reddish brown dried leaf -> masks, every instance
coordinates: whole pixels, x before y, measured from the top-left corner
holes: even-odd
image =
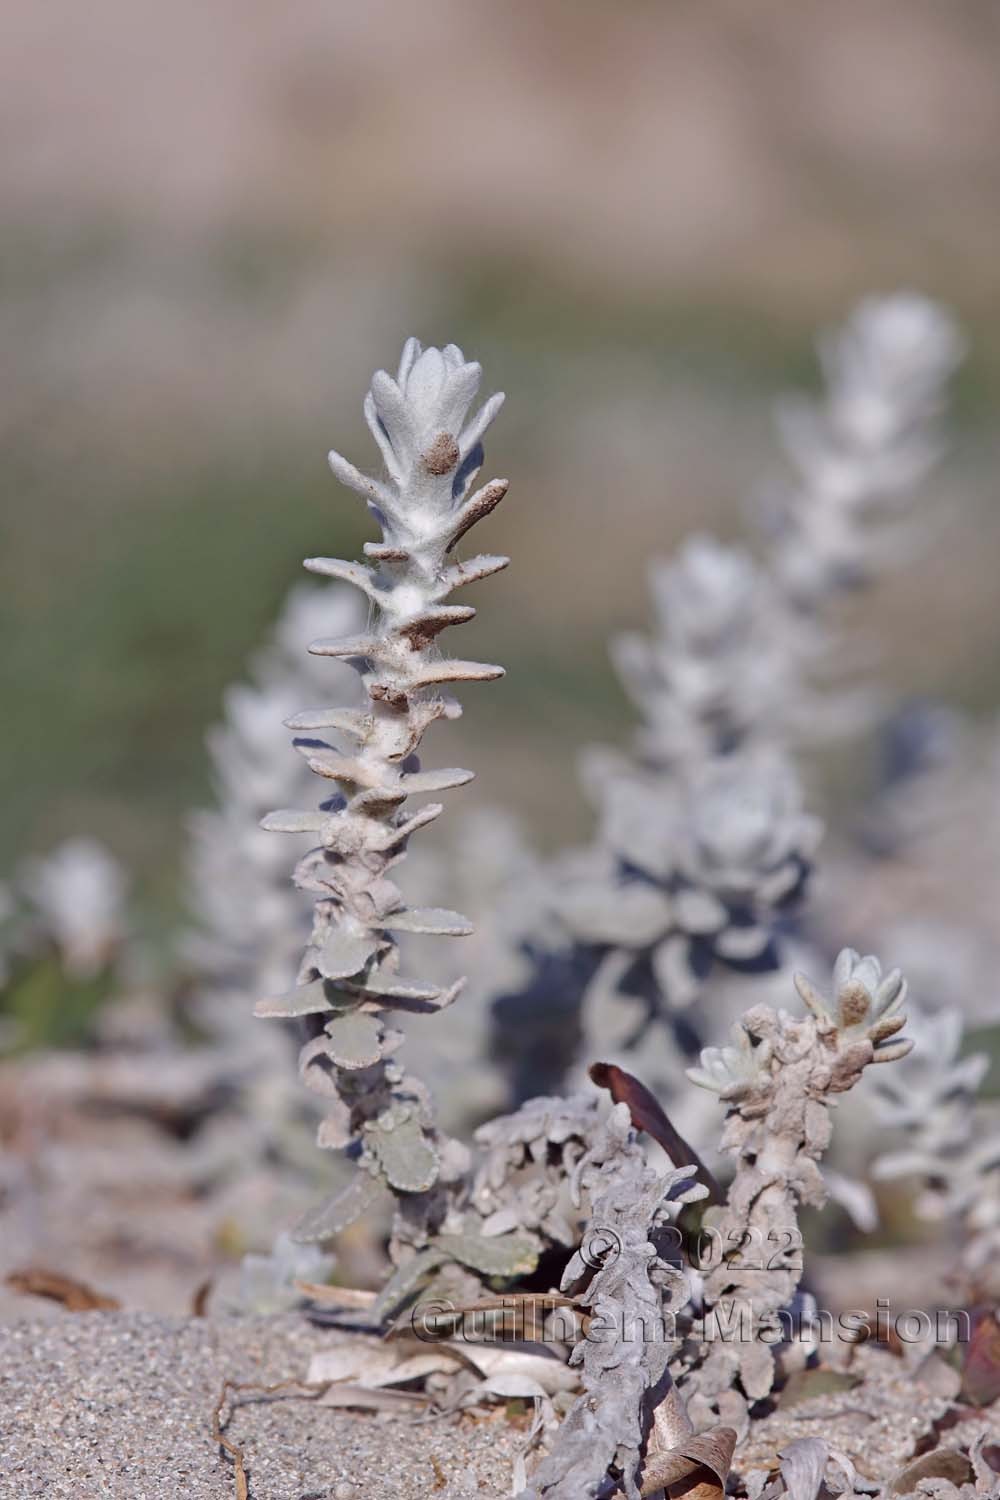
[[[607,1090],[615,1103],[626,1102],[635,1129],[649,1134],[663,1149],[675,1167],[695,1166],[697,1179],[708,1189],[710,1202],[722,1203],[723,1195],[713,1175],[675,1128],[652,1092],[633,1075],[615,1064],[598,1062],[590,1066],[589,1075],[596,1086]]]
[[[965,1455],[954,1449],[938,1448],[907,1463],[891,1479],[887,1487],[888,1495],[910,1495],[922,1479],[944,1479],[956,1486],[964,1485],[974,1478],[973,1465]]]
[[[206,1316],[208,1300],[214,1285],[214,1278],[209,1277],[196,1288],[192,1298],[192,1316],[200,1318]]]
[[[16,1291],[29,1295],[42,1296],[61,1303],[68,1311],[117,1310],[122,1306],[117,1299],[98,1292],[83,1282],[54,1271],[39,1267],[30,1267],[9,1273],[5,1278],[6,1284]]]
[[[965,1400],[976,1406],[987,1406],[1000,1397],[1000,1324],[994,1311],[985,1311],[978,1317],[966,1351],[963,1367],[961,1393]]]

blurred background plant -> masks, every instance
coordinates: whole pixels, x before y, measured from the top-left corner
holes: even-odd
[[[357,391],[406,336],[453,330],[514,399],[506,420],[507,468],[526,499],[496,520],[495,549],[522,559],[490,637],[509,678],[462,723],[484,801],[517,807],[549,847],[586,826],[586,809],[560,767],[566,743],[606,739],[622,702],[604,646],[610,634],[642,624],[636,562],[649,548],[666,555],[693,529],[732,534],[746,496],[771,461],[770,410],[776,393],[812,384],[812,339],[868,292],[910,286],[945,300],[974,339],[958,393],[959,459],[936,482],[933,509],[945,522],[938,545],[864,610],[900,694],[941,692],[979,711],[993,703],[998,629],[990,604],[1000,533],[991,480],[1000,358],[995,246],[1000,200],[992,161],[1000,114],[990,55],[997,19],[987,0],[945,10],[928,2],[777,13],[772,2],[744,14],[632,4],[615,10],[554,0],[508,15],[432,0],[416,14],[379,2],[355,14],[311,1],[291,11],[182,3],[165,12],[108,0],[89,11],[8,0],[14,42],[0,67],[11,148],[0,167],[6,212],[0,313],[10,360],[4,401],[3,694],[9,717],[2,754],[5,863],[96,828],[136,877],[136,897],[157,934],[174,920],[185,810],[205,802],[210,769],[201,744],[223,691],[264,635],[304,554],[351,552],[364,524],[331,493],[323,455],[341,442],[357,457]],[[446,53],[453,87],[411,98],[413,75],[433,76]],[[475,115],[477,152],[455,137],[453,121]],[[553,534],[565,539],[559,578],[548,571]],[[935,630],[921,629],[932,596]]]

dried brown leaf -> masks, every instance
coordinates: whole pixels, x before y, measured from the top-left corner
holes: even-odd
[[[1000,1324],[994,1311],[986,1311],[979,1316],[966,1349],[962,1373],[961,1393],[965,1400],[976,1406],[988,1406],[1000,1396]]]
[[[633,1075],[618,1065],[598,1062],[589,1067],[589,1076],[596,1086],[608,1090],[614,1103],[626,1102],[634,1129],[648,1133],[662,1148],[675,1167],[695,1166],[697,1179],[708,1189],[709,1202],[722,1203],[723,1195],[715,1177],[675,1128],[652,1092]]]
[[[664,1488],[671,1497],[684,1495],[685,1500],[722,1500],[737,1438],[736,1430],[720,1426],[701,1434],[686,1437],[677,1449],[656,1454],[647,1462],[639,1494],[646,1497]]]
[[[662,1452],[674,1451],[694,1430],[684,1399],[672,1382],[663,1399],[654,1410],[647,1446],[647,1457]]]
[[[370,1290],[315,1283],[294,1279],[293,1286],[311,1301],[329,1306],[341,1307],[347,1309],[361,1309],[371,1307],[377,1299],[377,1293]]]
[[[58,1272],[39,1267],[30,1267],[10,1272],[5,1278],[6,1284],[16,1291],[24,1294],[44,1297],[58,1302],[71,1312],[120,1309],[121,1303],[116,1299],[96,1291],[87,1284]]]
[[[208,1300],[214,1285],[214,1278],[209,1277],[199,1284],[194,1293],[192,1299],[191,1312],[192,1316],[198,1318],[206,1316]]]
[[[967,1457],[955,1449],[939,1448],[910,1461],[891,1478],[887,1487],[887,1494],[906,1495],[915,1490],[919,1481],[926,1479],[945,1479],[957,1486],[970,1482],[974,1477],[973,1465]]]
[[[582,1332],[586,1333],[590,1323],[590,1316],[574,1298],[555,1293],[542,1294],[507,1292],[494,1297],[482,1299],[474,1303],[452,1306],[435,1313],[433,1324],[424,1328],[422,1336],[426,1337],[437,1331],[439,1325],[460,1323],[465,1316],[493,1312],[503,1315],[492,1325],[491,1336],[521,1342],[544,1342],[546,1338],[545,1319],[553,1309],[564,1308],[574,1310],[580,1320]],[[411,1325],[408,1318],[402,1326],[390,1331],[389,1338],[410,1331]]]

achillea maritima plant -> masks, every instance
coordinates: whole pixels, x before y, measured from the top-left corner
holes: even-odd
[[[684,1272],[662,1253],[661,1231],[675,1223],[683,1206],[703,1199],[707,1192],[691,1165],[660,1173],[651,1168],[631,1124],[628,1104],[618,1103],[592,1132],[588,1148],[573,1170],[571,1183],[576,1204],[585,1201],[589,1211],[579,1247],[567,1262],[560,1286],[591,1319],[589,1333],[574,1346],[570,1362],[579,1369],[582,1391],[560,1424],[551,1450],[539,1464],[518,1500],[570,1500],[603,1493],[609,1469],[616,1469],[623,1494],[637,1500],[644,1461],[650,1456],[649,1429],[654,1411],[669,1406],[681,1415],[670,1431],[671,1446],[692,1430],[683,1416],[683,1403],[671,1389],[668,1362],[676,1348],[671,1316],[688,1301],[689,1285]]]
[[[896,1075],[880,1078],[874,1094],[875,1109],[883,1125],[903,1137],[898,1147],[878,1154],[871,1167],[875,1179],[906,1179],[918,1185],[915,1206],[918,1217],[945,1224],[960,1248],[954,1279],[969,1302],[996,1300],[1000,1295],[1000,1273],[997,1269],[997,1253],[1000,1248],[1000,1114],[994,1101],[982,1100],[977,1094],[989,1067],[989,1055],[978,1051],[962,1055],[963,1017],[954,1010],[928,1015],[914,1014],[914,1049]]]
[[[430,1217],[447,1215],[447,1196],[429,1200],[434,1185],[463,1177],[468,1152],[435,1130],[428,1091],[394,1059],[402,1038],[386,1021],[393,1010],[428,1014],[452,1003],[462,986],[410,979],[399,972],[398,932],[459,936],[471,931],[466,919],[453,911],[408,907],[389,873],[404,856],[409,837],[443,811],[437,801],[406,810],[408,799],[463,785],[473,773],[460,769],[422,770],[417,753],[423,734],[436,719],[457,717],[461,708],[445,689],[456,683],[496,679],[503,668],[445,656],[438,641],[444,628],[472,619],[475,609],[449,600],[454,590],[505,568],[508,559],[484,554],[462,563],[452,559],[456,544],[501,501],[508,486],[502,479],[471,490],[483,459],[482,436],[499,409],[503,396],[492,396],[469,418],[482,373],[456,346],[424,349],[412,338],[405,346],[396,377],[376,372],[363,410],[384,462],[386,479],[368,478],[337,453],[329,455],[334,474],[366,501],[383,534],[380,541],[365,544],[366,564],[317,557],[306,562],[309,570],[356,585],[371,603],[372,621],[365,634],[313,642],[314,654],[348,661],[359,673],[367,700],[363,707],[306,709],[288,721],[310,769],[333,785],[317,811],[283,810],[264,818],[266,829],[316,835],[320,846],[300,860],[294,880],[315,899],[313,930],[293,991],[258,1003],[257,1015],[308,1017],[314,1033],[301,1052],[301,1074],[330,1104],[318,1138],[326,1148],[355,1147],[359,1170],[346,1193],[310,1216],[300,1229],[304,1237],[325,1239],[389,1188],[398,1199],[395,1243],[422,1243]]]
[[[729,752],[753,737],[772,744],[787,739],[788,717],[801,713],[802,673],[781,601],[768,572],[744,549],[727,546],[708,534],[689,537],[672,558],[653,561],[648,574],[655,629],[649,636],[635,630],[616,635],[609,644],[613,664],[641,719],[635,737],[637,752],[645,764],[663,768]]]
[[[844,326],[820,340],[820,357],[827,388],[819,402],[800,397],[786,399],[778,415],[786,455],[798,474],[798,483],[782,486],[771,497],[776,573],[795,603],[811,611],[830,593],[868,581],[888,565],[907,560],[927,526],[909,512],[914,492],[936,463],[943,448],[940,426],[949,382],[963,356],[964,342],[948,311],[924,296],[905,292],[862,300]]]
[[[363,565],[319,558],[310,568],[359,587],[373,608],[366,633],[313,644],[314,653],[349,661],[360,675],[367,703],[298,712],[290,721],[307,765],[336,788],[317,811],[272,813],[264,825],[319,837],[295,877],[315,899],[314,929],[294,990],[259,1003],[258,1014],[307,1018],[301,1072],[329,1104],[320,1144],[348,1149],[359,1168],[346,1191],[307,1217],[301,1238],[326,1240],[377,1199],[394,1195],[393,1274],[377,1297],[339,1288],[328,1302],[366,1309],[370,1334],[419,1293],[451,1304],[434,1330],[445,1335],[466,1312],[520,1311],[533,1335],[549,1329],[555,1341],[527,1374],[511,1365],[524,1351],[490,1350],[501,1383],[483,1380],[482,1346],[433,1355],[429,1398],[454,1411],[488,1396],[529,1396],[539,1403],[532,1435],[547,1451],[521,1489],[523,1500],[650,1494],[706,1470],[722,1494],[734,1443],[748,1432],[752,1404],[771,1396],[811,1353],[782,1332],[801,1306],[798,1207],[827,1201],[819,1163],[830,1141],[834,1097],[854,1087],[868,1066],[905,1057],[902,976],[848,949],[836,961],[832,999],[797,978],[805,1017],[759,1004],[746,1012],[730,1047],[706,1048],[689,1076],[727,1104],[721,1148],[735,1164],[727,1194],[691,1154],[650,1093],[620,1069],[602,1068],[617,1103],[607,1115],[593,1095],[534,1099],[476,1131],[480,1162],[435,1127],[428,1089],[399,1065],[391,1012],[429,1013],[452,1003],[460,985],[404,980],[397,934],[463,934],[470,928],[455,912],[409,907],[390,876],[412,833],[442,810],[434,803],[408,812],[406,799],[467,781],[467,771],[423,772],[416,753],[427,725],[458,711],[444,686],[499,675],[499,669],[442,657],[436,636],[472,612],[449,602],[452,589],[504,567],[506,558],[452,562],[454,543],[503,497],[503,482],[470,493],[497,397],[466,423],[480,373],[455,350],[408,344],[396,379],[377,373],[364,410],[388,470],[384,481],[367,478],[335,454],[333,471],[367,500],[383,531]],[[590,757],[603,818],[598,848],[553,864],[566,951],[600,964],[602,982],[637,997],[645,1009],[633,1043],[661,1002],[689,1006],[711,964],[758,969],[772,962],[777,915],[800,888],[818,832],[784,748],[797,732],[779,703],[803,684],[804,655],[781,635],[851,573],[825,530],[802,529],[822,566],[785,577],[699,544],[665,580],[660,612],[663,639],[625,650],[631,686],[647,720],[633,757]],[[881,408],[870,392],[883,390],[850,339],[844,368],[874,406],[860,405],[851,418],[887,449],[882,468],[864,493],[882,499],[920,471],[919,421],[936,417],[935,386],[906,335],[898,344]],[[678,1213],[709,1191],[714,1202],[702,1222],[722,1251],[702,1277],[687,1277],[677,1254]],[[781,1448],[781,1482],[789,1493],[818,1494],[828,1450],[813,1439],[814,1452]],[[639,1136],[645,1130],[670,1154],[673,1170],[656,1173]],[[371,1348],[362,1341],[343,1356],[362,1380]],[[550,1316],[569,1311],[582,1337],[553,1332]],[[743,636],[764,652],[760,678],[751,677]],[[927,369],[946,372],[949,345],[939,340]],[[811,1490],[793,1483],[797,1462],[815,1469]],[[859,493],[857,482],[828,490],[837,504]],[[708,1323],[731,1328],[739,1304],[735,1336],[712,1338]],[[868,506],[846,506],[852,525],[868,517]],[[964,1088],[978,1066],[950,1070]],[[767,1255],[763,1265],[738,1253],[746,1245]]]
[[[610,1036],[626,1036],[632,1048],[646,1041],[656,1020],[675,1030],[674,1012],[685,1010],[684,1029],[710,1036],[702,1006],[707,982],[719,968],[776,969],[783,961],[781,939],[810,870],[822,825],[805,811],[801,779],[791,752],[859,728],[870,716],[869,694],[821,691],[819,679],[837,660],[830,610],[838,595],[909,557],[929,528],[913,511],[913,495],[940,455],[948,383],[962,355],[963,341],[948,313],[927,298],[900,294],[867,300],[819,346],[827,386],[820,400],[792,398],[780,409],[781,438],[800,479],[770,495],[767,548],[761,561],[706,536],[691,538],[671,560],[650,568],[656,627],[649,636],[628,632],[611,642],[615,666],[640,716],[632,754],[592,750],[584,758],[584,785],[599,812],[593,847],[553,868],[553,918],[593,960],[592,979],[582,984],[570,964],[563,970],[585,994],[581,1030],[591,1051],[607,1051]]]
[[[733,1045],[703,1050],[699,1067],[689,1070],[690,1080],[719,1094],[728,1109],[720,1148],[735,1159],[736,1169],[723,1207],[707,1210],[706,1221],[721,1251],[704,1284],[706,1314],[732,1329],[741,1306],[750,1310],[749,1326],[733,1337],[702,1346],[685,1388],[694,1420],[735,1417],[732,1391],[739,1380],[745,1397],[755,1401],[769,1395],[777,1375],[773,1352],[778,1314],[792,1304],[801,1276],[801,1235],[798,1231],[798,1204],[822,1207],[829,1193],[817,1166],[833,1135],[829,1108],[835,1096],[855,1086],[866,1067],[905,1058],[913,1043],[898,1035],[905,1024],[906,983],[896,969],[884,975],[877,959],[844,949],[835,963],[831,999],[821,994],[802,974],[794,982],[809,1014],[800,1019],[762,1005],[749,1010],[735,1028]]]

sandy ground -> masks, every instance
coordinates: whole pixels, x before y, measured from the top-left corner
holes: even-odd
[[[23,1320],[0,1327],[0,1500],[117,1497],[133,1500],[230,1500],[236,1493],[232,1466],[211,1438],[212,1412],[225,1379],[269,1384],[305,1373],[310,1355],[336,1336],[297,1317],[166,1320],[143,1314],[89,1313]],[[308,1396],[240,1396],[225,1429],[229,1439],[244,1449],[250,1500],[398,1500],[424,1494],[447,1500],[510,1494],[511,1464],[523,1435],[505,1422],[414,1422],[396,1415],[361,1413],[318,1407]]]
[[[0,1500],[98,1500],[239,1500],[233,1464],[212,1437],[212,1417],[226,1380],[264,1386],[304,1376],[311,1356],[339,1338],[335,1331],[312,1326],[300,1313],[264,1318],[214,1316],[171,1320],[144,1313],[67,1313],[50,1307],[38,1318],[29,1303],[19,1320],[0,1324]],[[490,1420],[428,1418],[330,1408],[295,1390],[268,1394],[249,1391],[232,1395],[224,1409],[224,1435],[243,1452],[251,1500],[469,1500],[510,1495],[513,1465],[525,1435],[498,1410]],[[795,1439],[820,1435],[876,1483],[888,1481],[950,1409],[955,1413],[939,1441],[967,1452],[978,1437],[1000,1442],[1000,1402],[985,1410],[954,1406],[954,1386],[916,1374],[886,1350],[864,1345],[853,1363],[861,1384],[785,1406],[758,1422],[739,1454],[738,1470],[776,1468],[779,1452]]]

